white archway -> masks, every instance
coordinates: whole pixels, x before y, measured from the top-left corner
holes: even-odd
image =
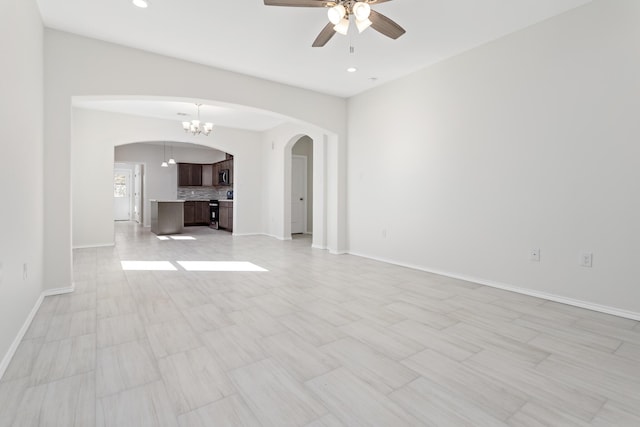
[[[268,234],[279,239],[290,239],[291,201],[291,148],[301,135],[308,135],[314,142],[314,171],[313,246],[339,253],[337,223],[339,204],[334,202],[328,205],[327,200],[338,200],[337,191],[326,183],[338,183],[337,168],[337,137],[313,126],[300,123],[287,123],[272,130],[260,133],[227,128],[216,128],[210,137],[196,137],[184,133],[178,121],[165,120],[99,111],[74,108],[71,145],[72,227],[72,247],[113,245],[113,222],[99,214],[110,200],[114,147],[138,142],[169,141],[203,146],[234,154],[235,177],[234,235]],[[265,212],[273,216],[277,225],[273,230],[265,219]],[[279,160],[271,164],[274,156]]]

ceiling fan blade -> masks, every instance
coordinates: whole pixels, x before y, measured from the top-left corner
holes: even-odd
[[[328,3],[334,3],[327,0],[264,0],[264,4],[268,6],[276,6],[299,7],[324,7]]]
[[[312,47],[323,47],[333,36],[336,33],[334,29],[334,24],[330,22],[324,27],[315,40],[312,45]]]
[[[371,27],[384,35],[393,39],[396,39],[403,35],[406,31],[400,26],[395,22],[389,18],[373,10],[371,10],[369,18],[372,22]]]

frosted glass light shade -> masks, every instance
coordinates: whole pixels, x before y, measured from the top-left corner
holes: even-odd
[[[144,0],[132,0],[132,3],[136,6],[140,8],[147,8],[149,4],[148,5],[148,1]]]
[[[168,167],[168,163],[165,161],[163,161],[161,165],[161,167]]]
[[[355,3],[352,9],[353,13],[355,16],[357,20],[363,21],[368,19],[371,11],[369,4],[364,2],[359,1]]]
[[[177,164],[176,163],[176,160],[174,158],[170,158],[168,162],[168,164],[173,165]]]
[[[356,26],[359,32],[360,33],[361,33],[370,26],[372,25],[372,21],[367,18],[368,19],[362,20],[357,20],[356,22]]]
[[[339,23],[334,26],[334,30],[339,33],[343,35],[347,35],[349,26],[349,20],[345,18],[343,18]]]
[[[344,18],[346,14],[346,10],[344,6],[341,4],[340,4],[328,9],[328,12],[327,12],[330,22],[336,25]]]

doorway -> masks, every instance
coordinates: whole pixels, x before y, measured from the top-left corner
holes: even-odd
[[[292,209],[291,218],[291,234],[302,234],[307,232],[307,157],[300,155],[292,155],[292,183],[291,187],[292,191],[291,200]]]
[[[114,202],[114,221],[131,221],[131,209],[132,201],[131,188],[132,174],[130,169],[124,169],[116,168],[114,171],[113,192]]]
[[[309,136],[305,135],[297,140],[291,149],[291,234],[313,234],[313,169],[314,165],[313,156],[313,141]]]

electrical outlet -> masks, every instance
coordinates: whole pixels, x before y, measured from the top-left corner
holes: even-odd
[[[540,249],[532,249],[530,252],[530,260],[535,262],[539,262],[540,260]]]
[[[27,263],[24,263],[23,266],[23,280],[27,280],[28,278],[28,268]]]
[[[387,230],[385,229],[384,228],[381,232],[383,238],[386,238],[387,236]]]
[[[580,266],[590,268],[592,267],[593,258],[593,254],[589,252],[585,252],[581,254],[580,262]]]

